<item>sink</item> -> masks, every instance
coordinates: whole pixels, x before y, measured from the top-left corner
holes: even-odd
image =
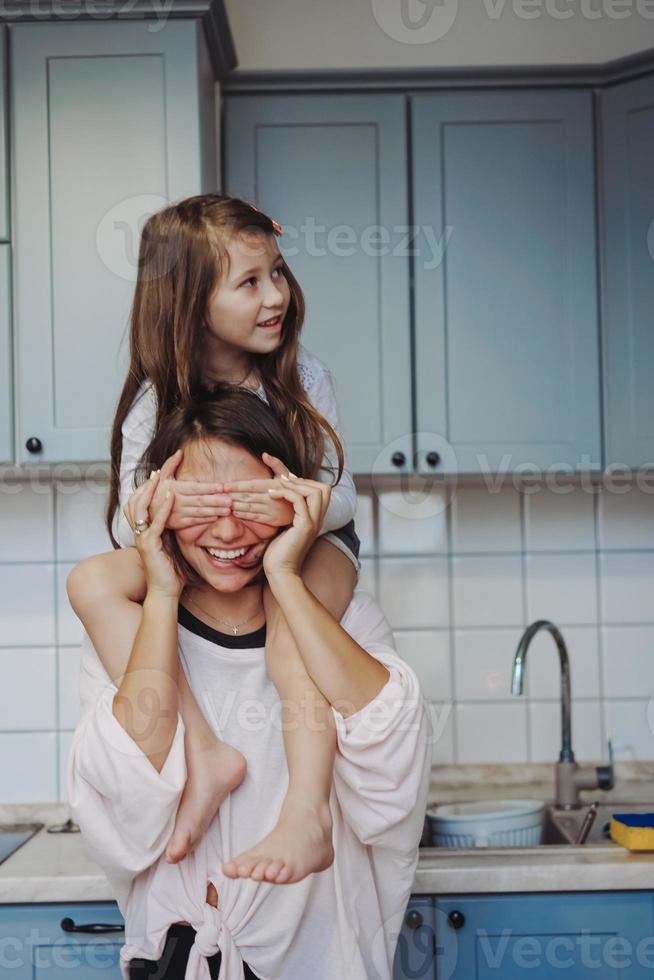
[[[642,803],[613,801],[599,804],[594,822],[585,844],[617,846],[610,838],[608,829],[611,817],[615,813],[654,813],[654,802]],[[584,805],[580,809],[568,810],[561,810],[549,803],[546,812],[546,825],[550,824],[554,833],[560,834],[563,838],[563,843],[574,844],[588,809],[588,805]]]
[[[559,809],[552,803],[548,803],[546,807],[541,842],[534,847],[507,848],[493,847],[493,851],[509,850],[513,851],[522,850],[536,851],[544,847],[569,847],[574,845],[590,804],[584,804],[580,808],[568,810]],[[608,836],[608,826],[613,813],[654,813],[654,802],[642,803],[613,801],[599,804],[595,820],[585,844],[580,846],[619,847]],[[435,848],[430,844],[429,827],[426,819],[420,846],[421,850],[429,849],[431,852],[450,853],[456,852],[469,854],[491,850],[487,848]]]
[[[42,823],[24,823],[22,824],[4,824],[0,825],[0,864],[6,860],[44,826]]]

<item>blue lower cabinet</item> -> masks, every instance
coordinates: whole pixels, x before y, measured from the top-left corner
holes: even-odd
[[[435,902],[436,960],[435,980],[565,980],[642,980],[654,977],[654,894],[642,892],[576,893],[495,895],[437,898]]]
[[[120,980],[119,953],[124,941],[123,920],[116,903],[97,903],[1,905],[0,910],[0,976],[18,980],[90,980],[95,977],[107,980]]]
[[[412,896],[407,907],[402,924],[395,955],[393,974],[393,980],[435,980],[435,924],[434,919],[435,905],[433,896]]]

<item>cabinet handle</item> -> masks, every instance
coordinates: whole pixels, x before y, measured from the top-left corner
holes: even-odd
[[[423,925],[423,915],[418,911],[414,909],[407,912],[405,921],[407,926],[412,929],[417,929]]]
[[[42,443],[40,439],[36,437],[29,437],[26,442],[25,446],[28,451],[33,454],[39,453],[42,451],[43,447]]]
[[[404,453],[400,451],[397,451],[392,454],[391,460],[392,464],[398,468],[404,466],[406,462],[406,457]]]
[[[63,931],[70,932],[93,933],[103,933],[124,932],[124,925],[100,923],[92,923],[76,925],[73,919],[67,917],[61,920],[60,926]]]
[[[436,467],[439,463],[441,458],[438,452],[434,451],[431,451],[426,454],[426,460],[427,464],[431,467]]]
[[[461,912],[457,910],[454,910],[449,913],[448,917],[448,921],[450,925],[453,929],[458,930],[462,928],[465,924],[465,915]]]

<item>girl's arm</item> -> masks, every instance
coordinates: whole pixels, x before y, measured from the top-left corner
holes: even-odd
[[[141,458],[153,438],[157,409],[156,396],[152,385],[148,385],[139,394],[132,405],[122,425],[122,433],[123,441],[120,468],[120,500],[113,526],[114,535],[122,548],[134,545],[133,531],[124,514],[123,508],[136,489],[134,480],[136,469]]]
[[[319,533],[323,534],[343,527],[355,517],[357,495],[355,484],[349,471],[346,454],[343,472],[338,483],[332,487],[330,502]],[[327,368],[321,365],[321,370],[316,381],[307,392],[312,404],[327,420],[335,431],[340,435],[338,411],[335,390],[332,376]],[[332,442],[325,434],[326,445],[322,463],[323,468],[318,476],[319,481],[331,484],[338,471],[338,459]]]

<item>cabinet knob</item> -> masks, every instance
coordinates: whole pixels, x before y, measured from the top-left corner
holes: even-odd
[[[27,440],[25,445],[27,450],[31,453],[35,454],[41,452],[43,448],[42,442],[39,438],[35,437],[29,437]]]
[[[426,460],[427,464],[431,467],[436,467],[439,463],[441,458],[439,453],[435,451],[431,451],[426,454]]]
[[[406,462],[406,458],[405,454],[401,451],[397,451],[392,454],[391,460],[392,464],[398,468],[404,466]]]
[[[417,929],[423,925],[423,915],[418,911],[414,909],[408,911],[405,920],[407,926],[412,929]]]
[[[453,929],[458,930],[462,928],[465,924],[465,915],[461,912],[457,910],[454,910],[449,913],[448,917],[448,921],[450,925]]]

